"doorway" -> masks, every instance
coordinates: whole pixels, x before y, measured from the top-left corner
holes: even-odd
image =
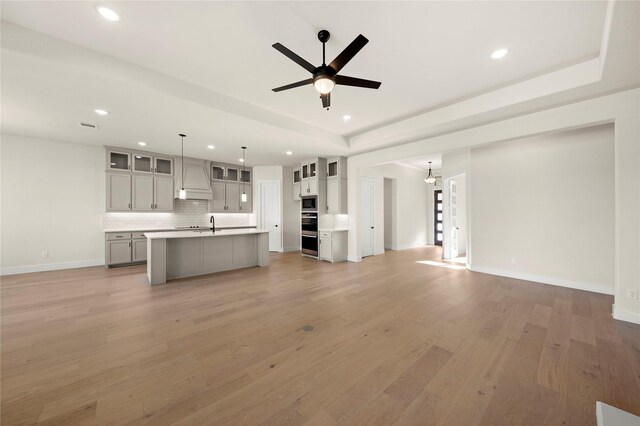
[[[269,251],[273,251],[282,252],[281,204],[282,206],[280,186],[280,181],[260,181],[260,216],[259,227],[269,231]]]
[[[391,178],[383,178],[384,202],[384,250],[392,250],[396,248],[396,229],[395,225],[396,211],[396,180]]]
[[[468,230],[467,225],[466,198],[466,174],[461,174],[445,180],[443,195],[443,253],[443,258],[452,260],[456,260],[462,263],[466,263],[467,243]]]
[[[434,244],[442,247],[443,241],[443,190],[434,190]]]
[[[360,185],[360,229],[361,257],[370,256],[374,254],[375,237],[374,230],[375,219],[374,204],[374,180],[367,178],[361,178]]]

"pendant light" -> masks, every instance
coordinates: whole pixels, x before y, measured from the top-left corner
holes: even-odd
[[[429,167],[428,176],[423,180],[428,184],[432,184],[436,182],[436,177],[432,175],[431,163],[433,162],[429,161]]]
[[[186,191],[184,188],[184,140],[185,134],[178,134],[181,138],[181,144],[182,148],[181,155],[181,172],[182,176],[181,188],[179,192],[179,199],[185,200],[187,197]]]
[[[243,191],[241,197],[241,202],[246,203],[247,201],[247,195],[245,191],[245,181],[242,175],[245,173],[241,173],[241,178],[243,186]],[[245,172],[245,159],[246,145],[240,148],[242,148],[242,156],[243,170],[241,171]]]

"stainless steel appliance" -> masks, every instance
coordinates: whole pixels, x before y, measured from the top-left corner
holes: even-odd
[[[301,206],[301,210],[304,212],[316,212],[318,211],[317,206],[317,197],[315,196],[311,196],[307,197],[302,197]]]
[[[317,232],[315,233],[308,232],[304,232],[301,236],[301,248],[302,253],[310,256],[317,257],[318,255],[318,239]]]
[[[318,255],[318,212],[305,212],[303,211],[301,215],[301,245],[302,253],[310,256],[317,257]]]

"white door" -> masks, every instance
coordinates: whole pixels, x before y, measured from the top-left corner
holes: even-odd
[[[361,257],[370,256],[374,254],[374,187],[374,183],[371,179],[361,178],[360,191],[360,232],[361,236],[360,240],[361,244]]]
[[[455,180],[450,180],[449,195],[449,218],[450,216],[449,225],[451,230],[450,235],[450,258],[455,259],[458,255],[458,233],[457,210],[457,186]]]
[[[261,181],[260,184],[260,222],[259,224],[261,228],[269,231],[269,251],[282,251],[282,238],[281,215],[281,206],[280,181]]]

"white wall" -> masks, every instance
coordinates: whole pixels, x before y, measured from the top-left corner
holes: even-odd
[[[557,283],[613,293],[614,283],[614,140],[613,125],[605,125],[498,144],[471,150],[471,197],[473,256],[473,269],[506,275],[515,274],[531,275],[534,281]]]
[[[385,164],[379,166],[360,169],[360,177],[366,177],[374,180],[375,225],[374,254],[384,254],[385,227],[384,210],[384,178],[391,178],[396,187],[393,193],[395,197],[395,214],[393,215],[392,226],[394,226],[392,249],[397,250],[414,247],[426,244],[427,238],[427,196],[428,186],[424,181],[424,172],[396,164]]]
[[[1,210],[0,264],[3,274],[18,273],[27,270],[43,270],[104,264],[103,216],[105,209],[104,149],[100,147],[22,137],[13,135],[2,134],[0,138],[1,177],[0,192]],[[41,258],[44,251],[48,252],[48,258]]]

